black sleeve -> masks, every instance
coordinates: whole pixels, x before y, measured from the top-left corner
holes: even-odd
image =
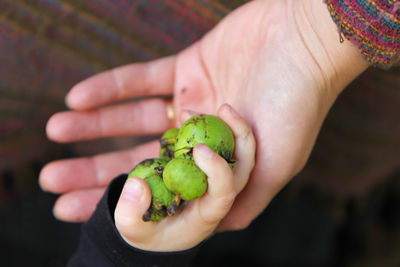
[[[159,266],[172,266],[176,267],[181,266],[188,266],[194,257],[198,249],[198,246],[189,250],[174,252],[154,252],[144,251],[133,247],[126,243],[119,234],[115,226],[113,216],[114,210],[127,177],[126,175],[120,175],[111,182],[104,194],[91,218],[82,227],[82,233],[80,243],[78,249],[70,260],[67,266],[94,266],[98,267],[109,266]]]

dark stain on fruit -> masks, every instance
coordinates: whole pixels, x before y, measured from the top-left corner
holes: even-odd
[[[168,140],[162,139],[161,138],[160,143],[161,148],[163,148],[169,145],[167,141]]]
[[[208,134],[208,130],[206,130],[205,133],[205,139],[209,139],[210,137]]]
[[[158,210],[162,209],[162,205],[160,201],[156,201],[154,202],[153,203],[153,204],[156,209],[157,210]]]
[[[163,176],[162,175],[164,168],[163,166],[159,166],[154,168],[159,176]]]
[[[163,148],[161,156],[165,158],[167,158],[172,159],[174,156],[174,152],[176,151],[169,149],[168,150],[168,146]]]
[[[174,152],[182,150],[189,150],[181,155],[185,158],[191,159],[193,153],[193,149],[195,148],[192,147],[183,147],[179,149],[174,151]],[[188,143],[189,145],[191,144],[189,143]]]
[[[207,126],[207,122],[205,118],[205,115],[202,114],[200,115],[195,118],[191,120],[189,124],[193,124],[196,125],[200,122],[204,122]]]
[[[139,163],[147,167],[152,165],[153,164],[155,160],[152,158],[151,159],[147,159],[142,161],[143,162]]]
[[[142,218],[143,221],[147,222],[151,220],[151,216],[152,212],[150,207],[143,215]]]
[[[225,151],[224,159],[229,162],[232,156],[230,152],[229,151]]]
[[[167,210],[165,206],[164,205],[160,211],[159,209],[159,214],[163,217],[169,216],[168,215],[168,214]]]
[[[177,194],[176,195],[173,202],[172,201],[171,207],[170,205],[167,209],[167,212],[168,216],[172,216],[175,215],[176,211],[180,205],[182,201],[181,195]]]
[[[161,206],[160,209],[154,208],[156,207],[152,205],[147,211],[143,214],[142,219],[144,222],[153,221],[158,221],[167,216],[168,216],[168,212],[166,207],[165,206]]]

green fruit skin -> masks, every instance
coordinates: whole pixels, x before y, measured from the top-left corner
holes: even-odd
[[[145,180],[149,187],[151,191],[152,197],[152,203],[149,209],[151,221],[159,221],[165,217],[166,217],[165,209],[171,205],[175,196],[175,195],[167,189],[159,173],[156,169],[158,167],[163,167],[163,168],[167,165],[168,161],[167,159],[151,158],[143,161],[136,165],[133,170],[129,173],[128,178],[137,177]]]
[[[151,219],[149,220],[154,221],[159,221],[167,216],[160,214],[156,212],[153,212],[151,215]]]
[[[164,167],[167,165],[168,161],[167,159],[153,158],[149,159],[144,160],[135,166],[132,171],[128,174],[128,178],[134,177],[138,177],[142,179],[144,179],[147,177],[159,174],[156,169],[158,167]]]
[[[164,207],[169,207],[172,203],[174,199],[175,195],[170,191],[168,189],[164,183],[162,178],[161,177],[157,175],[152,175],[154,176],[149,176],[144,179],[149,186],[152,194],[152,202],[153,206],[156,210],[160,210]]]
[[[159,157],[162,159],[170,160],[174,158],[174,147],[176,147],[172,144],[173,145],[168,145],[160,149]]]
[[[175,158],[183,158],[192,159],[192,150],[197,144],[202,143],[206,145],[211,149],[220,155],[228,161],[230,161],[233,155],[234,149],[234,136],[231,130],[227,124],[216,116],[208,115],[197,115],[192,117],[183,124],[179,131],[175,147]]]
[[[172,128],[168,130],[162,135],[162,136],[160,140],[161,147],[162,147],[166,144],[175,144],[176,140],[176,138],[179,132],[179,128]]]
[[[170,160],[170,159],[174,158],[174,152],[175,148],[176,138],[179,132],[179,128],[173,128],[168,130],[162,135],[162,136],[160,140],[160,145],[161,147],[159,155],[160,158],[166,159]]]
[[[196,165],[194,161],[187,159],[174,158],[164,167],[163,178],[164,182],[167,188],[171,191],[179,194],[183,200],[192,200],[201,197],[206,191],[208,186],[206,174]]]

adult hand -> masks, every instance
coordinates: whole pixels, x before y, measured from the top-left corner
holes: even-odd
[[[249,182],[236,199],[231,210],[219,226],[219,230],[243,229],[266,207],[271,200],[303,167],[310,153],[324,118],[341,90],[367,67],[356,49],[347,41],[340,45],[337,29],[321,0],[262,0],[250,2],[231,13],[199,41],[177,55],[145,63],[138,63],[117,68],[94,76],[76,85],[67,96],[67,103],[72,110],[56,114],[48,121],[47,132],[50,139],[60,142],[66,142],[114,136],[161,133],[169,127],[165,102],[156,96],[172,94],[175,113],[179,121],[181,112],[187,109],[202,113],[215,113],[223,103],[230,103],[251,126],[255,134],[257,147],[256,164]],[[128,171],[140,160],[158,155],[158,144],[154,142],[125,151],[99,155],[89,158],[63,160],[50,163],[42,170],[40,180],[42,187],[49,191],[62,194],[55,205],[55,213],[58,218],[68,221],[83,221],[89,218],[106,185],[117,174]],[[154,96],[139,102],[104,106],[121,100],[141,96]]]

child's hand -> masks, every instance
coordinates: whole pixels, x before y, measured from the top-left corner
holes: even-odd
[[[138,178],[131,178],[126,181],[114,213],[116,226],[122,236],[128,243],[137,248],[154,251],[176,251],[188,249],[194,247],[212,234],[220,222],[229,211],[237,194],[244,188],[254,165],[255,157],[255,140],[250,127],[229,105],[223,105],[219,110],[217,115],[229,125],[235,135],[235,152],[234,156],[236,163],[232,171],[227,162],[220,156],[201,143],[195,147],[193,153],[196,164],[208,175],[208,190],[201,198],[191,201],[183,210],[172,217],[168,217],[156,223],[143,221],[142,217],[150,205],[151,201],[151,192],[145,181]]]

